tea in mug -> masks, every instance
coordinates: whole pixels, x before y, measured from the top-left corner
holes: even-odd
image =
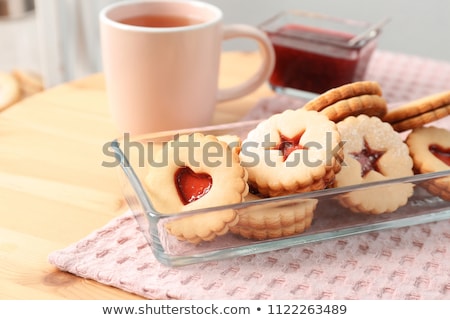
[[[134,26],[155,28],[159,28],[182,27],[192,25],[199,24],[203,22],[201,19],[193,17],[177,15],[165,15],[147,14],[145,15],[141,15],[133,16],[122,19],[118,21],[120,23]]]

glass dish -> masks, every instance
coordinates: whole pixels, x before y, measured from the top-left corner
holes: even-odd
[[[111,147],[114,152],[113,161],[107,163],[109,167],[120,166],[120,179],[125,197],[157,260],[168,266],[177,266],[260,253],[308,243],[379,230],[402,227],[442,220],[450,218],[450,202],[430,194],[424,187],[425,183],[444,177],[450,178],[450,170],[434,173],[417,175],[410,177],[341,188],[328,189],[306,193],[256,200],[233,205],[214,207],[171,215],[159,213],[154,209],[145,189],[143,182],[148,170],[148,160],[152,153],[153,148],[173,139],[176,134],[184,134],[195,132],[217,135],[233,134],[245,138],[248,132],[255,127],[258,121],[245,122],[194,129],[155,133],[133,138],[126,136],[111,143]],[[212,241],[196,244],[180,241],[168,233],[164,227],[166,222],[192,215],[207,215],[225,209],[234,209],[240,214],[251,211],[256,212],[263,210],[274,213],[278,210],[296,206],[310,199],[317,199],[318,203],[311,227],[301,234],[269,240],[253,240],[245,239],[229,233],[218,237]],[[362,190],[372,190],[375,197],[378,189],[406,183],[414,185],[414,194],[409,199],[408,203],[392,213],[376,215],[369,215],[353,213],[339,205],[337,199],[351,192]]]
[[[269,80],[269,84],[275,91],[307,98],[311,98],[330,89],[348,83],[363,80],[365,72],[373,52],[377,45],[377,41],[383,26],[389,19],[384,19],[374,24],[368,22],[343,19],[320,14],[295,10],[280,13],[261,24],[259,28],[267,34],[273,44],[276,56],[275,68]]]

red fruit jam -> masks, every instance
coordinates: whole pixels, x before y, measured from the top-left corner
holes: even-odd
[[[187,167],[182,167],[177,170],[175,174],[175,183],[180,199],[184,205],[188,204],[195,201],[199,199],[208,193],[211,188],[212,184],[212,179],[210,175],[205,173],[196,173],[191,169]]]
[[[378,161],[383,155],[386,151],[379,151],[372,149],[364,139],[364,148],[360,152],[350,154],[361,164],[361,177],[364,177],[372,170],[382,173],[378,165]]]
[[[443,162],[448,166],[450,166],[450,148],[445,148],[439,145],[435,144],[431,144],[429,147],[429,151],[436,157]]]
[[[276,150],[280,150],[282,152],[283,156],[283,160],[284,162],[293,151],[298,150],[304,149],[306,148],[301,145],[300,144],[300,140],[303,133],[303,132],[292,138],[289,138],[281,134],[280,135],[281,140],[279,144],[273,148]]]
[[[367,65],[376,45],[373,39],[360,44],[350,45],[349,40],[356,36],[353,34],[294,24],[287,24],[274,32],[266,31],[273,44],[276,56],[276,61],[274,70],[269,81],[274,88],[291,88],[320,94],[332,88],[353,82],[363,80]]]

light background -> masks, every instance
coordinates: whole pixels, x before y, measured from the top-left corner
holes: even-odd
[[[99,53],[98,13],[102,7],[118,0],[36,0],[36,12],[24,18],[12,20],[0,19],[0,71],[7,71],[13,68],[31,69],[42,74],[49,86],[81,77],[101,70],[101,61]],[[267,1],[253,0],[204,0],[220,7],[224,13],[225,23],[243,23],[256,25],[284,9],[297,9],[317,12],[346,18],[376,22],[386,17],[391,19],[384,29],[379,41],[379,49],[427,57],[450,62],[450,0],[376,0],[271,0]],[[231,40],[224,44],[224,50],[255,50],[257,45],[247,40]]]
[[[408,0],[322,0],[282,0],[274,1],[242,0],[207,0],[209,2],[222,8],[225,16],[225,21],[229,23],[242,22],[256,25],[277,12],[292,8],[328,14],[346,18],[366,20],[372,22],[378,21],[385,17],[390,17],[391,21],[386,26],[379,42],[379,48],[389,50],[413,54],[450,61],[450,1],[446,0]]]

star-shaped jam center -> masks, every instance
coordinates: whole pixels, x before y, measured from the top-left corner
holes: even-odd
[[[271,149],[276,150],[280,150],[283,156],[283,161],[287,161],[286,160],[293,151],[297,150],[306,149],[306,147],[305,147],[300,144],[300,140],[303,134],[303,130],[302,132],[295,136],[290,138],[283,135],[283,134],[279,133],[280,138],[280,142],[275,146]]]
[[[378,161],[383,155],[386,152],[372,149],[364,138],[364,148],[359,152],[351,153],[352,156],[360,163],[361,167],[361,177],[365,177],[371,170],[374,170],[381,173],[380,169],[378,165]]]

